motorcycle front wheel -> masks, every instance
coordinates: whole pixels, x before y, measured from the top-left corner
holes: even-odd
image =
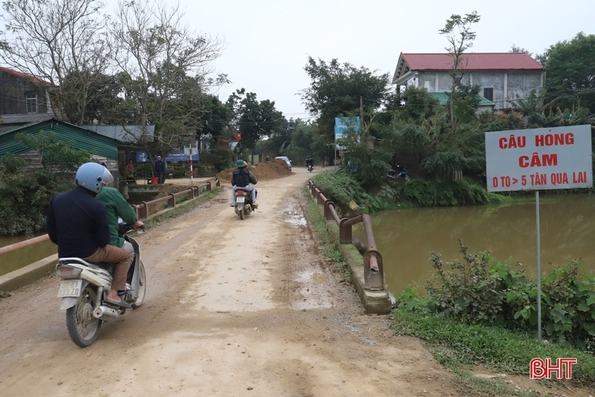
[[[130,304],[134,310],[135,309],[139,308],[144,302],[146,291],[147,286],[146,281],[146,274],[143,262],[140,260],[139,266],[139,270],[138,291],[138,296],[135,302]]]
[[[81,347],[87,347],[96,341],[99,335],[102,324],[102,321],[93,317],[94,304],[97,295],[95,289],[89,286],[84,288],[75,305],[66,310],[66,322],[69,335],[74,343]]]

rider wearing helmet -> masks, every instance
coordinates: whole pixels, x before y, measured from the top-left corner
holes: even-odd
[[[92,263],[106,262],[115,264],[112,285],[107,297],[107,302],[115,306],[130,308],[130,305],[121,299],[118,294],[118,290],[125,290],[126,278],[131,262],[131,256],[126,250],[109,244],[110,234],[106,208],[104,204],[95,198],[101,191],[103,187],[105,167],[97,163],[89,162],[80,166],[75,177],[77,186],[73,189],[56,195],[51,201],[48,211],[46,223],[46,228],[51,241],[58,245],[58,257],[77,257]]]
[[[134,247],[127,241],[123,238],[119,236],[119,222],[118,218],[121,218],[126,224],[131,225],[135,230],[143,227],[144,223],[138,220],[136,213],[133,208],[126,200],[119,190],[108,185],[113,183],[114,179],[110,171],[104,167],[103,180],[103,188],[96,197],[100,201],[106,206],[108,222],[110,233],[110,239],[109,244],[126,249],[132,256],[134,253]]]
[[[250,189],[252,202],[254,208],[258,208],[258,204],[256,202],[256,190],[254,186],[257,182],[257,180],[253,173],[249,171],[248,166],[243,160],[239,159],[236,164],[237,168],[233,172],[231,181],[232,187],[232,201],[230,206],[235,206],[236,190],[239,187]]]
[[[309,165],[313,166],[313,159],[312,157],[308,155],[306,159],[306,165],[309,166]]]

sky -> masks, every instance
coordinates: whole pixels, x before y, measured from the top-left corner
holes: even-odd
[[[204,33],[224,39],[226,47],[213,65],[218,73],[226,73],[233,84],[219,88],[218,95],[223,101],[236,89],[243,88],[256,94],[258,100],[268,99],[275,102],[276,109],[282,111],[286,118],[310,118],[298,93],[309,86],[311,81],[304,69],[309,56],[329,62],[333,59],[382,74],[393,76],[400,53],[445,52],[446,38],[438,33],[452,14],[462,15],[476,11],[482,18],[472,29],[478,34],[470,52],[508,52],[514,44],[534,54],[541,54],[551,45],[564,40],[570,40],[580,31],[589,34],[595,34],[595,0],[503,0],[495,1],[473,0],[453,0],[449,1],[427,0],[406,1],[400,0],[302,0],[298,1],[276,0],[224,0],[214,1],[180,0],[180,5],[192,27],[199,33]]]
[[[540,54],[557,42],[571,39],[579,32],[595,34],[595,0],[500,0],[496,1],[474,0],[417,0],[413,1],[393,0],[293,0],[178,0],[188,27],[199,33],[217,37],[225,42],[221,56],[212,63],[216,73],[225,73],[232,82],[215,92],[223,102],[234,90],[242,88],[255,93],[260,101],[267,99],[275,102],[276,109],[284,113],[286,118],[310,118],[300,98],[300,91],[309,87],[311,81],[304,69],[309,56],[328,62],[335,58],[341,63],[349,63],[358,68],[364,67],[380,75],[388,72],[392,79],[400,53],[446,52],[447,40],[439,32],[452,14],[462,15],[477,11],[482,20],[472,27],[478,36],[469,52],[508,52],[513,45],[526,49],[534,55]],[[107,0],[108,6],[115,4],[115,0]]]

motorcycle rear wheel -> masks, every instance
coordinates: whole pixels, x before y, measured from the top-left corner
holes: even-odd
[[[135,302],[131,303],[132,309],[136,309],[142,306],[145,298],[147,285],[146,280],[146,274],[144,265],[142,261],[140,261],[139,266],[139,277],[138,296]]]
[[[409,181],[410,179],[409,175],[405,175],[403,178],[405,181]]]
[[[66,311],[66,322],[69,335],[74,343],[80,347],[85,347],[89,346],[97,340],[102,325],[102,321],[93,317],[94,303],[96,300],[96,290],[90,286],[86,286],[77,300],[77,303]]]
[[[244,220],[245,218],[245,208],[242,208],[239,212],[239,216],[241,220]]]

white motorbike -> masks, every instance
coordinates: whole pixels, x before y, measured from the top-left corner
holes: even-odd
[[[239,216],[241,220],[244,220],[246,216],[253,212],[258,207],[252,203],[251,194],[250,190],[246,188],[238,187],[236,189],[236,196],[234,204],[234,209],[235,213]]]
[[[75,257],[60,258],[56,266],[56,274],[62,278],[57,297],[62,298],[61,309],[66,311],[66,321],[68,332],[73,342],[80,347],[86,347],[97,341],[103,322],[114,320],[120,315],[125,313],[126,309],[120,307],[107,304],[105,300],[111,287],[112,279],[113,264],[104,263],[94,264]],[[128,302],[134,310],[143,304],[146,292],[146,275],[144,266],[140,257],[140,248],[138,243],[131,237],[124,235],[130,229],[130,226],[121,224],[120,232],[123,237],[133,245],[135,254],[127,279],[127,288],[126,295],[121,298]]]

